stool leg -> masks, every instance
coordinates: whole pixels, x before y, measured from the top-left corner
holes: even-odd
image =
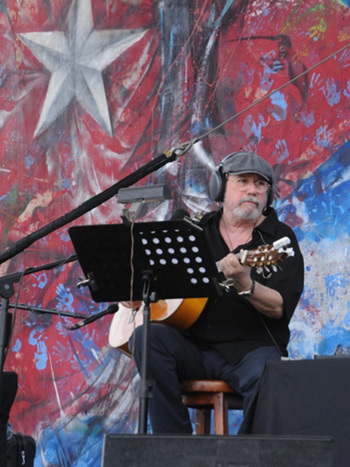
[[[199,408],[197,408],[196,413],[196,434],[199,435],[210,434],[211,416],[211,409]]]
[[[216,393],[214,396],[214,433],[218,435],[228,434],[228,404],[226,399],[223,393]]]

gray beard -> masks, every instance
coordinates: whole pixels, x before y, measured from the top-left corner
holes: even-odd
[[[250,220],[254,221],[258,220],[261,214],[260,205],[259,201],[255,197],[247,196],[240,201],[240,204],[246,201],[251,201],[256,202],[258,206],[256,208],[249,212],[246,211],[239,206],[236,207],[233,211],[234,214],[239,218],[245,220]]]
[[[249,212],[248,212],[244,210],[239,207],[238,207],[236,208],[235,208],[233,212],[234,212],[235,216],[241,219],[247,220],[251,220],[256,221],[260,217],[261,213],[259,209],[257,208]]]

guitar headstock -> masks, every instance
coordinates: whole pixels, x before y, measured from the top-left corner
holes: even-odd
[[[254,250],[245,250],[239,253],[238,256],[241,264],[246,264],[256,269],[258,273],[262,273],[264,270],[270,272],[270,270],[277,271],[276,265],[281,262],[287,257],[294,256],[294,251],[292,247],[286,248],[290,243],[290,239],[288,237],[284,237],[270,245],[262,245]]]

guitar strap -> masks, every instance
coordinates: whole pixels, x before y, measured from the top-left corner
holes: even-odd
[[[264,319],[262,315],[262,314],[257,311],[259,317],[266,331],[277,350],[281,356],[281,357],[285,356],[285,354],[277,342]],[[197,224],[199,225],[203,225],[202,220],[203,216],[204,218],[204,223],[206,219],[205,212],[199,210],[191,220]],[[257,231],[261,238],[262,242],[262,244],[266,245],[266,242],[262,234],[258,228]],[[270,273],[268,277],[263,277],[266,279],[272,274]],[[210,214],[212,213],[208,213],[206,214]]]
[[[262,315],[257,311],[259,317],[264,327],[272,341],[274,345],[278,351],[280,353],[281,357],[286,356],[280,346],[275,339],[270,330]]]
[[[262,323],[266,331],[270,337],[273,343],[280,354],[281,356],[285,356],[284,353],[272,334],[269,328],[262,315],[257,310],[257,312]],[[257,231],[264,245],[265,244],[266,246],[266,242],[262,234],[258,228]],[[271,276],[271,272],[268,277],[263,277],[266,279],[270,277]]]

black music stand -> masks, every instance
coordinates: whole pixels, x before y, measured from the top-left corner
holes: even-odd
[[[69,233],[80,264],[86,277],[92,298],[98,302],[140,300],[144,302],[142,339],[141,384],[139,433],[144,435],[147,431],[148,398],[151,386],[148,380],[148,339],[150,319],[150,303],[161,299],[207,297],[216,296],[222,293],[215,265],[210,253],[210,249],[202,228],[191,221],[181,220],[177,221],[151,222],[147,223],[80,226],[70,228]],[[132,285],[133,293],[130,297],[132,268],[131,260],[135,271]],[[133,259],[130,258],[133,243]]]

